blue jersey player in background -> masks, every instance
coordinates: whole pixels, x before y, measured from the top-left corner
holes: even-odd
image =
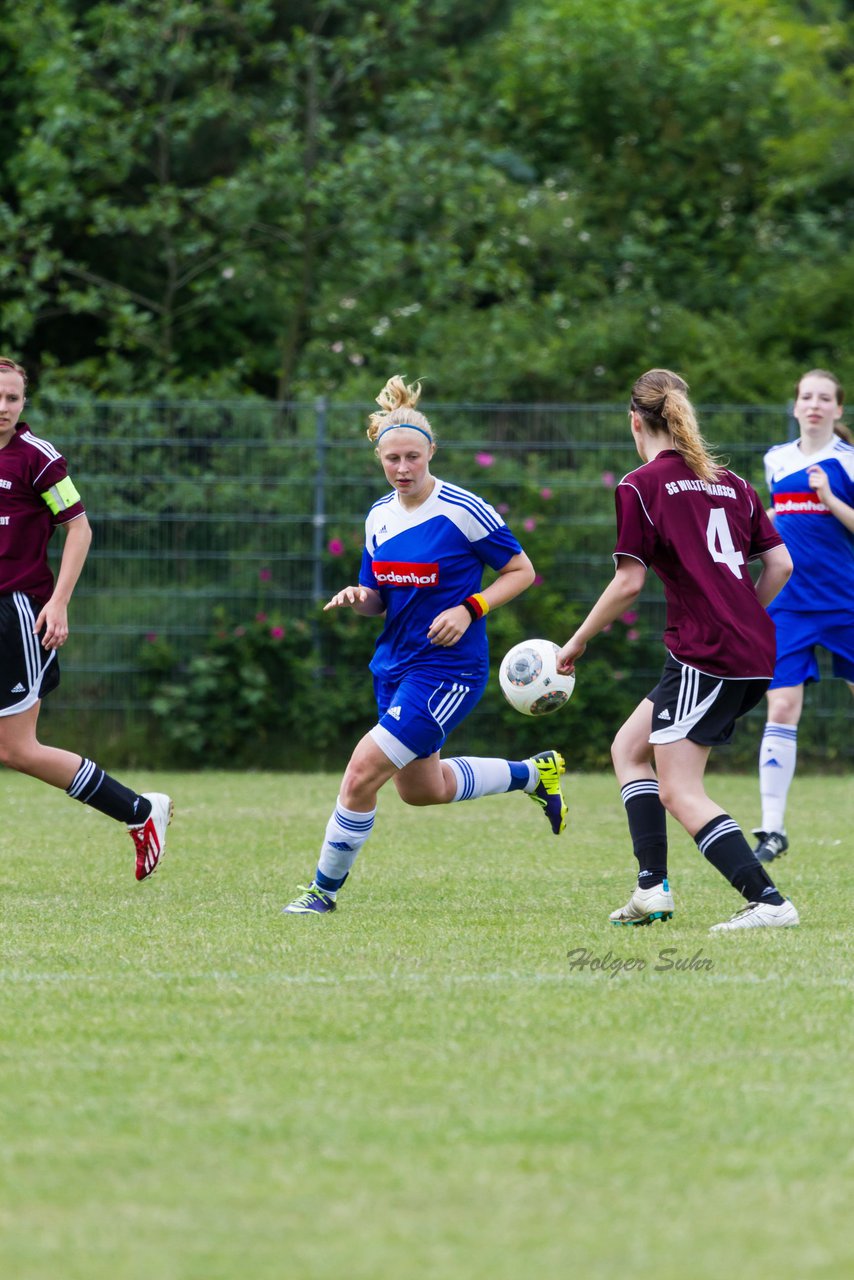
[[[365,542],[358,585],[343,587],[324,608],[352,607],[360,615],[385,617],[371,664],[379,721],[356,745],[344,774],[336,804],[328,822],[313,882],[283,909],[286,914],[320,914],[335,911],[336,897],[374,825],[379,790],[392,778],[403,801],[416,806],[444,804],[512,791],[526,792],[542,808],[554,834],[564,830],[567,807],[559,784],[565,761],[553,748],[523,761],[463,757],[441,760],[440,751],[446,736],[476,707],[488,680],[487,613],[513,599],[531,585],[535,574],[529,559],[496,510],[477,495],[433,476],[429,467],[437,446],[428,418],[416,409],[421,387],[394,376],[376,399],[382,410],[371,415],[368,433],[392,490],[373,505],[366,519]],[[494,570],[495,578],[481,591],[484,569]]]
[[[812,370],[798,381],[794,411],[801,432],[798,439],[771,448],[765,456],[765,472],[774,507],[769,512],[791,555],[794,567],[792,577],[768,609],[776,625],[777,647],[774,675],[767,694],[767,720],[760,748],[759,767],[762,814],[755,851],[761,861],[768,863],[789,849],[785,821],[787,800],[796,765],[798,723],[802,713],[805,684],[820,679],[815,647],[820,645],[831,653],[833,675],[845,679],[854,695],[854,447],[849,430],[841,423],[844,395],[839,379],[825,370]]]

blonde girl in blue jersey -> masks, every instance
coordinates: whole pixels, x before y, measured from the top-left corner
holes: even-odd
[[[826,370],[815,369],[800,377],[793,412],[800,428],[799,439],[772,447],[765,456],[766,476],[773,504],[769,514],[789,549],[794,565],[793,577],[768,609],[776,625],[777,651],[774,676],[767,694],[767,720],[760,748],[759,769],[762,814],[755,851],[760,860],[767,863],[785,853],[789,846],[785,820],[788,795],[795,771],[798,727],[803,708],[805,684],[820,679],[815,647],[821,646],[831,654],[833,675],[845,680],[854,695],[854,448],[848,428],[841,422],[845,394],[837,377]]]
[[[359,582],[336,591],[324,609],[351,608],[359,615],[384,618],[371,664],[379,716],[377,724],[356,745],[344,774],[336,804],[328,822],[314,878],[283,911],[291,916],[334,912],[337,895],[373,827],[379,790],[392,778],[403,801],[416,806],[444,804],[517,790],[527,793],[541,806],[555,835],[564,829],[567,808],[560,787],[564,759],[553,749],[523,761],[462,757],[442,761],[439,752],[448,734],[476,705],[489,678],[485,615],[515,598],[533,582],[534,571],[529,559],[496,510],[477,495],[433,476],[429,467],[437,448],[430,421],[416,408],[421,388],[394,376],[376,399],[382,410],[370,415],[368,433],[391,489],[368,512]],[[484,568],[493,569],[495,578],[481,590]]]

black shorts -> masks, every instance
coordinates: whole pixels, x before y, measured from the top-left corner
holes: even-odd
[[[660,680],[647,697],[653,702],[652,730],[649,740],[653,746],[687,739],[704,746],[723,745],[731,741],[737,719],[758,704],[769,686],[770,679],[733,679],[707,675],[669,655]]]
[[[13,715],[27,710],[59,685],[60,679],[59,663],[55,651],[43,649],[39,637],[32,633],[40,607],[35,600],[19,591],[9,595],[0,595],[0,716]]]

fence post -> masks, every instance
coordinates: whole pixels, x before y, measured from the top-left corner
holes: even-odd
[[[324,598],[324,585],[323,562],[325,527],[326,445],[328,402],[322,395],[315,400],[315,471],[312,550],[312,600],[315,611],[312,626],[314,656],[319,668],[321,659],[319,622],[317,611]]]
[[[325,529],[326,435],[328,403],[325,397],[318,397],[315,402],[315,460],[316,464],[314,494],[313,531],[313,558],[312,597],[315,605],[321,604],[324,594],[323,567],[324,533]]]

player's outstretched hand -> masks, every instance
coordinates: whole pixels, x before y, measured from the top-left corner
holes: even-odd
[[[586,644],[577,641],[572,636],[559,651],[556,657],[556,663],[557,671],[562,674],[573,674],[575,661],[582,656],[586,649]]]
[[[323,608],[324,612],[339,607],[349,606],[353,607],[368,602],[368,589],[361,586],[347,586],[335,594]]]

